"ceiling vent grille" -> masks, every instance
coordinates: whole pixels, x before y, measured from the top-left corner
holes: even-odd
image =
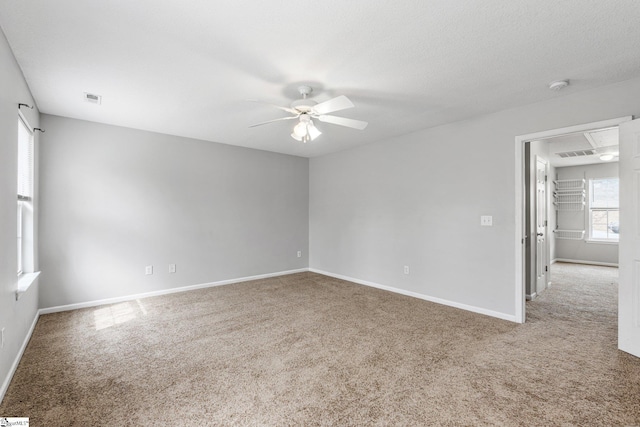
[[[100,105],[101,104],[102,96],[90,93],[85,92],[84,95],[84,97],[85,101],[91,103]]]
[[[593,155],[597,154],[595,149],[583,149],[585,150],[580,150],[572,151],[557,153],[555,154],[562,158],[568,158],[586,156]]]

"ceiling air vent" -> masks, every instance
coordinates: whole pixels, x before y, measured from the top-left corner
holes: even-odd
[[[562,158],[568,158],[586,156],[593,155],[597,154],[595,149],[583,149],[585,150],[580,150],[572,151],[557,153],[555,154]]]
[[[102,96],[90,93],[85,92],[84,95],[85,101],[91,103],[100,105],[101,103]]]

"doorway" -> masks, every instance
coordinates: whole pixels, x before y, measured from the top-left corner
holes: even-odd
[[[516,321],[524,324],[526,317],[526,309],[525,304],[527,291],[531,292],[534,288],[537,295],[538,283],[543,292],[553,280],[548,273],[551,257],[555,257],[553,243],[555,237],[551,230],[557,230],[557,221],[555,214],[549,215],[549,208],[554,202],[549,199],[557,189],[551,189],[549,176],[555,176],[554,166],[549,164],[549,152],[547,148],[546,160],[544,155],[537,156],[547,161],[548,169],[546,174],[547,178],[544,190],[547,212],[546,229],[542,227],[538,232],[537,209],[532,215],[532,210],[537,206],[543,206],[543,202],[535,204],[538,197],[538,187],[537,183],[538,163],[530,148],[528,158],[526,155],[528,144],[546,144],[540,141],[604,129],[616,128],[622,123],[630,121],[632,117],[621,118],[552,130],[516,137],[516,178],[517,186],[520,190],[516,192],[516,250]],[[533,174],[527,185],[526,179],[527,170]],[[544,265],[546,272],[544,280],[539,268]],[[590,155],[600,155],[600,148]],[[539,241],[542,248],[537,248],[538,238],[545,237]],[[546,258],[546,264],[539,262]],[[533,235],[534,228],[535,224],[535,240]],[[537,234],[543,232],[543,236]],[[536,189],[534,194],[532,188]]]
[[[532,205],[526,211],[531,223],[530,258],[532,274],[526,278],[527,300],[536,300],[555,280],[554,275],[571,263],[578,272],[581,265],[616,267],[613,271],[617,272],[619,233],[619,142],[618,127],[614,126],[527,142],[525,153],[537,153],[524,167],[530,166],[531,181],[525,190]],[[580,281],[589,282],[589,275],[582,275]],[[557,262],[566,264],[556,270]]]

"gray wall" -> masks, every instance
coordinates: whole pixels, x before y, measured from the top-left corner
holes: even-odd
[[[36,315],[38,303],[38,285],[37,280],[31,287],[17,302],[14,294],[17,289],[17,156],[18,103],[34,105],[34,101],[3,33],[0,31],[0,328],[5,328],[5,345],[0,351],[0,380],[3,384],[18,354]],[[31,126],[39,127],[38,109],[32,110],[22,109]],[[36,157],[37,159],[39,141],[36,135]]]
[[[589,91],[566,95],[560,94],[551,100],[426,130],[310,160],[310,264],[312,268],[492,311],[510,316],[515,316],[515,193],[515,136],[640,113],[640,78]],[[493,215],[494,227],[480,227],[480,215]],[[403,265],[410,265],[410,275],[403,275]]]
[[[569,240],[557,239],[556,248],[556,259],[571,260],[587,262],[594,262],[612,264],[618,264],[618,243],[599,243],[587,242],[588,234],[587,228],[588,224],[587,210],[578,212],[558,212],[558,223],[560,229],[585,229],[585,240]],[[587,197],[588,199],[588,179],[618,177],[618,162],[599,164],[557,168],[556,172],[558,179],[586,179]]]
[[[42,115],[42,123],[46,130],[41,143],[41,264],[43,272],[40,291],[40,307],[48,307],[71,304],[303,268],[308,267],[308,159],[48,115]],[[154,265],[154,275],[145,275],[145,265]],[[170,263],[177,264],[177,272],[171,275],[167,269]],[[302,250],[302,258],[297,258],[297,250]]]

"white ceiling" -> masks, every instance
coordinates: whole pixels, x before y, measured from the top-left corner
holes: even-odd
[[[550,164],[556,167],[565,167],[600,163],[615,162],[619,160],[619,136],[618,127],[614,127],[586,132],[580,132],[546,139],[541,141],[546,142],[549,150],[549,158]],[[597,154],[562,158],[557,153],[563,153],[579,151],[589,149],[594,149]],[[610,154],[615,157],[610,160],[601,160],[600,156],[604,154]]]
[[[84,0],[1,0],[0,22],[41,111],[51,114],[308,157],[312,157],[475,116],[538,101],[640,76],[640,6],[637,0],[428,0],[321,0],[235,0],[231,1],[183,0],[88,1]],[[287,121],[249,129],[249,125],[287,115],[278,109],[245,101],[250,98],[287,106],[296,98],[296,86],[310,82],[319,101],[346,94],[357,107],[334,114],[370,122],[364,132],[323,123],[316,124],[324,135],[306,145],[290,138],[293,122]],[[558,94],[547,89],[547,83],[559,79],[570,79],[572,85]],[[86,103],[83,99],[84,91],[104,96],[101,106]]]

